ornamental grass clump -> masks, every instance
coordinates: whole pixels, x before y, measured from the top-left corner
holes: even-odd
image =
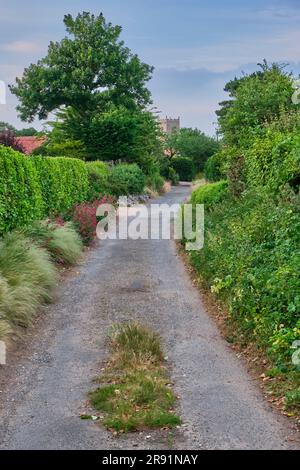
[[[22,234],[17,232],[13,232],[4,237],[0,242],[0,319],[2,326],[1,330],[8,332],[12,327],[17,325],[27,327],[32,321],[40,305],[51,302],[54,297],[54,291],[56,284],[56,269],[49,254],[45,249],[38,246]]]
[[[47,249],[51,255],[52,259],[57,263],[64,265],[71,266],[76,264],[80,258],[83,248],[83,244],[81,239],[72,222],[65,222],[58,218],[55,222],[47,221],[39,221],[34,223],[30,228],[25,231],[26,235],[33,239],[38,245]]]

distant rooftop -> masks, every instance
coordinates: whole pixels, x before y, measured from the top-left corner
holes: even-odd
[[[24,149],[24,152],[29,155],[30,154],[37,148],[41,146],[45,141],[46,139],[45,137],[29,136],[22,136],[20,137],[16,137],[16,140],[21,144]]]

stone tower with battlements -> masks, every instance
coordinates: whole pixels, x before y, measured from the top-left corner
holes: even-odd
[[[175,118],[170,118],[166,116],[166,118],[162,119],[160,119],[160,123],[161,129],[164,133],[169,134],[170,134],[174,131],[178,131],[180,128],[180,117],[173,119]]]

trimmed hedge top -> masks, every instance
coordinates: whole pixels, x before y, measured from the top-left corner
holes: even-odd
[[[46,217],[51,214],[55,215],[66,211],[73,205],[84,200],[87,195],[89,185],[87,169],[84,162],[77,159],[58,157],[28,157],[7,147],[0,146],[0,234],[11,230],[29,225],[32,221]]]
[[[205,204],[208,208],[214,204],[221,202],[228,192],[228,181],[223,180],[216,182],[212,183],[201,186],[192,193],[191,200],[192,204]]]

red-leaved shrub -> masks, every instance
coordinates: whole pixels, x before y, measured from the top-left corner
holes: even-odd
[[[72,219],[76,226],[85,244],[90,244],[96,236],[96,229],[98,221],[96,215],[97,209],[99,205],[108,204],[114,204],[114,199],[106,195],[97,199],[92,202],[84,202],[79,204],[74,207]]]
[[[22,153],[25,153],[24,147],[22,145],[15,136],[13,132],[9,130],[6,130],[0,133],[0,144],[13,149]]]

